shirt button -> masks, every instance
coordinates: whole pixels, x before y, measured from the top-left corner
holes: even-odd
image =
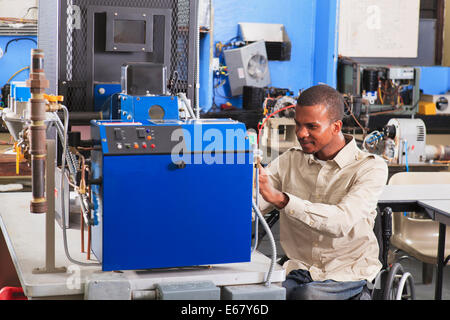
[[[294,210],[292,209],[290,210],[289,211],[290,214],[294,214]]]

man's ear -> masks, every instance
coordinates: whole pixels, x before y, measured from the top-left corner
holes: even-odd
[[[338,121],[334,121],[332,127],[333,125],[333,133],[335,134],[339,134],[341,131],[343,124],[344,123],[340,120],[336,120]]]

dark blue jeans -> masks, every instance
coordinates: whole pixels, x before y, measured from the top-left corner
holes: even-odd
[[[297,269],[292,271],[286,276],[286,280],[282,284],[286,289],[286,300],[347,300],[359,294],[363,289],[364,285],[366,285],[366,280],[345,282],[340,282],[332,280],[318,281],[313,281],[308,270]]]

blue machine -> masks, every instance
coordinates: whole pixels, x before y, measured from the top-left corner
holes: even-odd
[[[178,119],[178,103],[173,96],[146,97],[125,96],[119,109],[133,115],[132,119],[91,121],[91,130],[95,148],[92,154],[92,177],[98,184],[92,186],[93,204],[92,251],[102,264],[103,271],[177,267],[250,261],[251,250],[252,176],[253,157],[244,124],[229,119],[195,119],[182,121]],[[161,106],[165,114],[155,119],[149,116],[149,108],[155,105]]]
[[[103,111],[104,107],[109,109],[111,103],[111,99],[115,96],[113,95],[121,92],[121,83],[98,83],[94,85],[94,111]]]

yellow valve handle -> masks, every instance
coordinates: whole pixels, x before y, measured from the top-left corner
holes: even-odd
[[[23,154],[20,145],[19,147],[16,141],[14,144],[14,150],[16,154],[16,175],[19,175],[20,169],[20,161],[24,159],[24,155]]]
[[[16,175],[19,175],[19,170],[20,158],[19,147],[17,146],[17,142],[15,142],[14,145],[14,150],[16,154]]]
[[[50,103],[54,103],[61,102],[64,100],[64,97],[60,95],[56,96],[57,95],[50,95],[44,94],[44,99],[48,100]]]

